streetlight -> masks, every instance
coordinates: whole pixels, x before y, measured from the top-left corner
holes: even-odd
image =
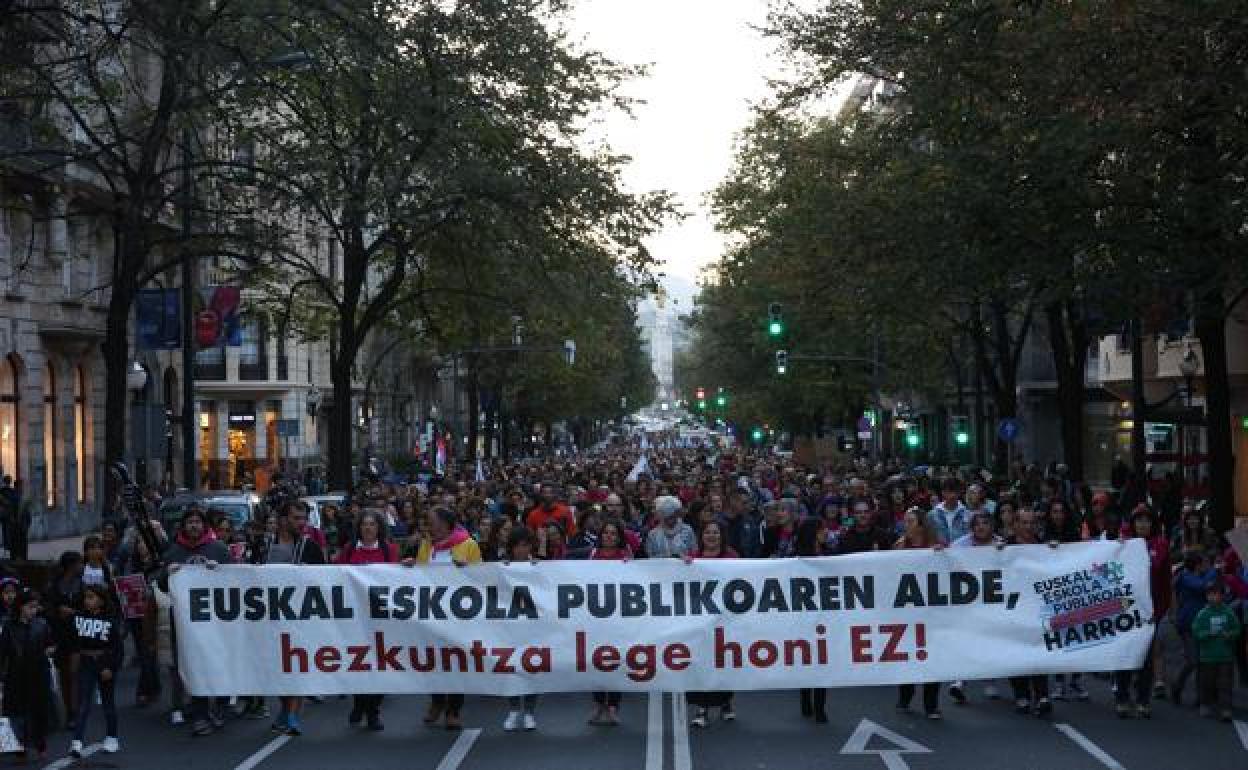
[[[128,369],[126,379],[127,389],[136,392],[143,391],[146,387],[148,379],[148,373],[146,369],[140,362],[132,360]]]
[[[1190,344],[1179,363],[1179,370],[1185,381],[1184,393],[1187,410],[1191,411],[1193,396],[1193,381],[1200,369],[1201,363],[1200,359]],[[1186,460],[1186,422],[1190,416],[1185,413],[1176,426],[1178,432],[1179,476],[1180,482],[1185,484],[1187,479]]]

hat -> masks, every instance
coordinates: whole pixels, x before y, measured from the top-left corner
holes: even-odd
[[[678,498],[670,495],[665,495],[657,498],[655,502],[656,511],[662,518],[668,518],[678,514],[681,510],[682,504]]]

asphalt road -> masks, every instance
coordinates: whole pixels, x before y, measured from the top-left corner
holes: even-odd
[[[1051,719],[1015,715],[1008,700],[988,701],[977,683],[970,685],[971,703],[960,707],[943,698],[944,720],[936,722],[894,710],[895,693],[890,687],[833,690],[828,699],[829,724],[819,726],[800,716],[796,692],[758,692],[738,695],[736,722],[714,721],[705,729],[687,727],[691,714],[683,695],[626,695],[620,728],[589,727],[589,695],[554,695],[542,698],[537,709],[539,728],[535,733],[506,733],[501,729],[507,705],[499,698],[470,697],[464,711],[466,729],[458,734],[420,724],[427,699],[420,696],[388,698],[382,711],[387,730],[371,734],[345,724],[349,701],[333,698],[307,707],[303,737],[273,737],[266,721],[231,720],[223,732],[204,738],[191,738],[187,729],[170,727],[165,712],[133,706],[133,670],[123,678],[120,754],[95,753],[75,763],[64,757],[69,739],[64,732],[53,735],[51,759],[42,766],[55,770],[73,767],[200,770],[334,770],[338,768],[374,768],[378,770],[550,770],[556,768],[610,770],[775,770],[977,768],[1100,770],[1107,768],[1199,768],[1203,770],[1242,770],[1248,766],[1248,712],[1240,708],[1237,726],[1200,718],[1193,707],[1157,702],[1151,721],[1116,719],[1107,682],[1090,680],[1091,702],[1057,704]],[[102,718],[97,710],[88,737],[90,743],[102,739]]]

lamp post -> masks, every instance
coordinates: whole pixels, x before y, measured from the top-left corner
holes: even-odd
[[[142,437],[132,437],[131,443],[135,450],[135,479],[141,485],[146,484],[146,464],[149,451],[149,406],[145,397],[145,392],[149,376],[145,367],[139,361],[131,361],[127,373],[126,381],[127,387],[133,394],[132,408],[142,408]],[[132,420],[131,426],[135,425]]]
[[[1186,458],[1186,444],[1187,420],[1192,407],[1193,393],[1193,381],[1200,369],[1201,363],[1199,357],[1191,346],[1189,345],[1179,364],[1180,372],[1184,379],[1185,385],[1184,391],[1186,412],[1176,427],[1178,432],[1179,477],[1181,489],[1186,486],[1187,481]]]

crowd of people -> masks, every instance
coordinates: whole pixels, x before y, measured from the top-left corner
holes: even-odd
[[[931,549],[1046,544],[1055,547],[1084,540],[1142,538],[1152,559],[1150,587],[1158,624],[1173,624],[1185,652],[1180,670],[1168,672],[1157,643],[1140,670],[1016,677],[1007,682],[1018,713],[1047,716],[1059,700],[1087,700],[1084,675],[1111,679],[1119,717],[1149,717],[1155,698],[1182,703],[1190,676],[1197,674],[1196,701],[1202,714],[1229,720],[1234,677],[1248,684],[1244,622],[1248,599],[1248,571],[1234,549],[1208,526],[1201,502],[1184,499],[1174,511],[1153,509],[1148,499],[1116,489],[1092,490],[1066,479],[1059,470],[994,479],[989,473],[866,462],[806,469],[769,454],[698,449],[649,449],[642,464],[636,444],[622,444],[590,454],[513,464],[466,465],[460,471],[396,484],[368,479],[341,505],[321,505],[313,522],[297,488],[279,478],[263,514],[239,529],[228,515],[192,505],[167,532],[154,517],[143,528],[126,521],[108,521],[77,550],[63,553],[49,585],[31,586],[7,576],[0,587],[0,667],[4,672],[4,711],[25,747],[43,754],[54,726],[71,732],[71,754],[81,754],[97,696],[105,716],[104,752],[120,749],[115,682],[127,656],[138,669],[135,704],[152,709],[167,696],[170,723],[204,737],[222,729],[230,718],[271,719],[274,732],[300,735],[303,698],[276,698],[276,714],[264,697],[189,698],[182,688],[168,594],[168,576],[188,564],[458,564],[584,559],[602,560],[818,557],[902,548]],[[907,711],[919,690],[926,717],[940,719],[943,692],[959,705],[970,698],[968,682],[900,686],[896,708]],[[688,693],[694,728],[736,718],[732,692]],[[442,693],[431,696],[424,723],[462,729],[465,695]],[[346,718],[350,726],[382,731],[382,695],[355,695]],[[537,730],[538,695],[509,698],[504,730]],[[623,697],[619,692],[594,692],[588,722],[604,728],[620,724]],[[827,689],[812,687],[799,691],[799,713],[817,723],[827,722]],[[117,590],[118,579],[138,575],[145,590],[142,603]],[[995,682],[977,683],[986,699],[1001,698]]]

